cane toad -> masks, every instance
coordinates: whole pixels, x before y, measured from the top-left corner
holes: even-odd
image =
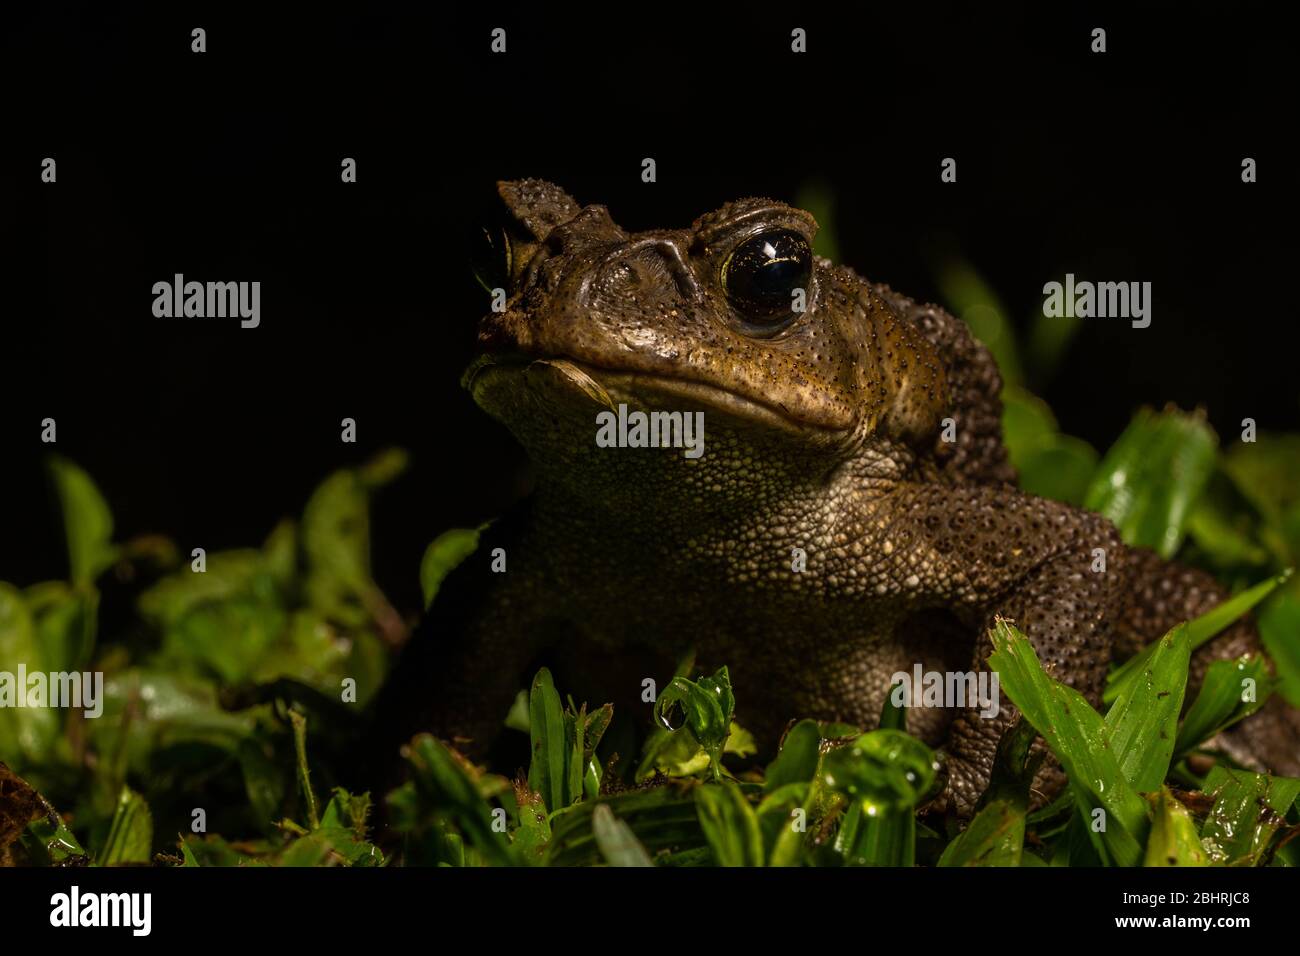
[[[509,224],[488,236],[495,260],[487,280],[505,306],[480,320],[481,355],[463,378],[477,405],[514,432],[536,467],[536,494],[485,533],[480,552],[447,580],[429,625],[399,669],[403,694],[426,702],[419,727],[485,745],[496,734],[512,699],[541,660],[558,660],[576,697],[639,707],[643,677],[665,681],[680,653],[694,646],[701,668],[729,664],[743,723],[770,750],[791,718],[812,717],[874,727],[895,671],[963,672],[986,667],[989,624],[999,615],[1016,621],[1054,675],[1097,704],[1109,663],[1224,597],[1212,578],[1124,546],[1112,524],[1094,513],[1019,492],[1000,435],[1000,375],[990,355],[959,320],[812,253],[816,222],[805,212],[766,198],[734,201],[683,228],[628,233],[599,205],[582,206],[554,184],[526,179],[498,185]],[[986,783],[997,741],[1015,714],[1006,701],[993,720],[973,709],[913,709],[908,729],[946,753],[949,780],[939,804],[968,815]],[[706,451],[696,458],[671,447],[602,447],[595,439],[599,413],[620,407],[704,415]],[[1197,656],[1195,680],[1210,659],[1258,648],[1252,624],[1240,622]],[[1296,772],[1293,742],[1275,769]],[[1106,552],[1105,572],[1095,571],[1096,548]],[[506,572],[489,569],[493,552]]]

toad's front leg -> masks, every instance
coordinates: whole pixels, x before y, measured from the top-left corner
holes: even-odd
[[[1124,548],[1113,525],[1099,516],[1064,505],[999,488],[962,486],[954,487],[916,487],[905,492],[908,544],[901,561],[912,566],[903,580],[915,581],[922,601],[939,601],[954,610],[976,630],[973,670],[985,670],[992,649],[988,630],[997,616],[1013,621],[1028,637],[1045,668],[1056,679],[1076,689],[1094,705],[1099,705],[1110,655],[1112,632],[1124,609]],[[949,771],[947,789],[936,804],[969,816],[988,782],[999,739],[1018,714],[1004,693],[997,709],[967,700],[953,721],[945,747]],[[1040,800],[1060,788],[1063,777],[1053,765],[1039,774]]]

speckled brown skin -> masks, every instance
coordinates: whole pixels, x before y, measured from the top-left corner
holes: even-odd
[[[1220,596],[1212,581],[1124,549],[1112,525],[1094,514],[1017,491],[1000,437],[999,373],[987,352],[958,320],[818,258],[807,290],[808,308],[774,331],[754,327],[728,297],[722,273],[729,253],[745,239],[778,226],[811,239],[816,225],[808,214],[765,199],[735,202],[683,229],[626,234],[601,206],[582,207],[554,185],[525,181],[500,185],[501,196],[514,218],[507,309],[483,318],[478,336],[485,354],[464,380],[481,407],[508,426],[530,453],[537,475],[535,496],[488,531],[480,551],[453,574],[400,670],[396,693],[421,712],[415,724],[484,747],[539,661],[559,662],[573,696],[650,713],[640,698],[642,678],[666,679],[678,655],[693,645],[704,668],[729,664],[743,722],[769,751],[790,719],[813,716],[873,727],[896,671],[964,671],[985,666],[988,624],[1000,614],[1023,628],[1055,675],[1097,703],[1114,647],[1144,642]],[[1003,713],[991,721],[966,710],[912,709],[908,728],[947,753],[949,784],[936,805],[968,814],[986,784],[994,750],[1014,711],[1003,697]],[[622,403],[644,410],[704,411],[706,452],[696,461],[671,448],[599,448],[595,413]],[[1248,623],[1226,639],[1234,652],[1256,648]],[[507,572],[491,573],[490,554],[498,546],[506,551]],[[1059,773],[1048,769],[1038,781],[1045,794],[1060,786]],[[1091,570],[1097,547],[1108,555],[1104,574]],[[806,553],[806,570],[791,570],[795,548]],[[953,419],[956,441],[940,438],[947,418]]]

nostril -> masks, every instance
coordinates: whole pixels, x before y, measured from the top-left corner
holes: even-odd
[[[608,250],[583,286],[580,295],[588,305],[625,309],[630,301],[642,309],[655,302],[667,309],[703,298],[700,286],[676,243],[667,238],[653,237],[620,244]]]
[[[667,238],[649,238],[634,244],[628,250],[628,256],[645,255],[654,255],[661,261],[682,297],[692,301],[698,299],[701,295],[698,281],[687,263],[679,245],[674,240]]]

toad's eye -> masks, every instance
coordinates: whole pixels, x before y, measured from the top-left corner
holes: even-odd
[[[812,252],[807,240],[800,233],[786,229],[774,229],[755,235],[737,246],[727,259],[723,268],[723,282],[730,302],[745,320],[765,329],[771,329],[795,317],[796,289],[807,291],[812,271]]]
[[[501,225],[482,226],[471,240],[472,251],[471,258],[474,275],[480,285],[490,292],[497,288],[509,290],[513,264],[512,260],[513,248],[508,230]]]

